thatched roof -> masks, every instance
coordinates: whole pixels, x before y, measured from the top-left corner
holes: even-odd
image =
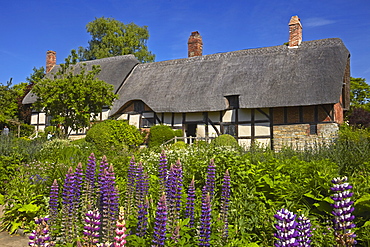
[[[285,45],[263,48],[243,50],[153,63],[139,64],[135,67],[118,91],[119,99],[115,101],[110,115],[114,115],[128,102],[134,100],[141,100],[156,112],[190,112],[217,111],[226,109],[225,96],[234,95],[239,95],[239,104],[241,108],[253,108],[312,105],[337,103],[340,98],[349,52],[340,39],[335,38],[304,42],[297,48],[289,48]]]
[[[114,86],[114,91],[116,94],[119,87],[135,65],[140,62],[132,55],[122,55],[124,56],[119,56],[81,62],[82,63],[86,64],[86,70],[90,71],[93,65],[100,65],[101,71],[98,76],[98,78]],[[26,95],[22,102],[24,104],[31,104],[35,102],[37,98],[32,92]],[[57,73],[60,68],[60,65],[56,65],[45,77],[52,78]],[[80,63],[75,64],[75,72],[76,74],[80,73]]]

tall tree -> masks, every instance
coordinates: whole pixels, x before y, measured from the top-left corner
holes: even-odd
[[[6,122],[6,120],[11,119],[15,117],[17,112],[16,91],[11,87],[12,83],[12,77],[5,85],[1,84],[0,85],[0,122]]]
[[[64,129],[64,133],[67,137],[72,129],[75,131],[89,126],[92,117],[96,118],[104,106],[111,106],[113,101],[117,97],[113,92],[113,86],[101,80],[96,77],[100,71],[100,67],[93,66],[91,71],[86,71],[86,65],[80,63],[76,65],[77,56],[76,52],[72,50],[72,54],[65,60],[65,64],[61,64],[59,70],[54,76],[54,78],[46,77],[35,84],[32,90],[38,98],[35,104],[36,107],[43,110],[46,114],[52,117],[51,123],[62,125]],[[81,71],[78,74],[76,69]]]
[[[155,57],[149,50],[148,52],[147,41],[150,35],[146,26],[141,27],[133,23],[125,24],[112,18],[107,18],[101,17],[94,20],[86,25],[87,32],[92,36],[87,48],[79,47],[79,60],[83,61],[115,56],[122,55],[133,54],[140,62],[153,62]]]
[[[360,107],[366,109],[366,110],[370,110],[370,85],[366,83],[365,79],[363,78],[353,78],[351,77],[350,85],[351,85],[350,95],[351,101],[351,108],[356,108]]]

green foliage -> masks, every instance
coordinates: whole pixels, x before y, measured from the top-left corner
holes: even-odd
[[[122,154],[122,152],[127,151],[129,147],[136,147],[143,142],[143,138],[137,128],[133,126],[128,124],[127,121],[119,120],[107,120],[93,125],[86,135],[86,141],[89,142],[94,143],[100,152],[106,154],[110,152]]]
[[[8,120],[14,119],[18,119],[19,118],[18,109],[18,98],[24,95],[24,90],[27,85],[26,83],[22,83],[11,86],[12,84],[12,79],[11,79],[4,85],[0,83],[0,120],[0,124],[1,122],[9,124]]]
[[[185,142],[181,141],[179,141],[175,142],[174,144],[172,144],[171,148],[175,150],[178,149],[184,149],[188,146],[187,145]]]
[[[60,69],[53,78],[45,78],[40,81],[34,86],[33,91],[38,97],[37,101],[35,104],[38,109],[42,108],[47,115],[52,116],[52,123],[64,126],[64,134],[69,135],[71,129],[75,131],[90,126],[91,117],[96,117],[101,113],[103,106],[111,106],[113,101],[118,96],[113,93],[113,86],[95,77],[100,73],[100,68],[96,66],[92,67],[91,71],[87,71],[86,64],[81,64],[74,65],[77,58],[76,52],[72,51],[72,54],[66,59],[66,63],[60,65]]]
[[[46,214],[48,197],[43,196],[48,193],[47,191],[47,186],[45,186],[45,180],[34,180],[26,170],[21,166],[16,175],[9,182],[6,187],[4,198],[5,207],[2,219],[1,229],[14,233],[18,228],[22,228],[26,232],[30,232],[34,226],[34,218],[37,216]]]
[[[350,96],[351,104],[351,108],[357,107],[361,107],[367,109],[365,110],[370,110],[370,85],[366,83],[365,79],[363,78],[352,78],[351,76],[351,82],[350,80],[351,86]]]
[[[224,146],[233,147],[237,147],[239,146],[237,141],[233,136],[226,134],[222,134],[224,135],[221,135],[212,140],[211,145],[214,146],[219,147]]]
[[[85,160],[88,155],[94,150],[92,146],[88,144],[84,145],[79,145],[69,140],[65,139],[60,139],[56,138],[49,141],[45,141],[42,147],[38,153],[38,160],[43,162],[47,162],[55,164],[63,163],[66,165],[75,165],[82,160]]]
[[[91,35],[91,39],[87,48],[79,47],[79,53],[81,61],[98,59],[102,58],[122,55],[133,54],[140,62],[153,62],[155,57],[148,49],[146,44],[149,37],[147,26],[141,27],[133,23],[125,24],[112,18],[101,17],[94,20],[86,25],[87,32]]]
[[[172,130],[170,126],[164,125],[155,125],[150,128],[149,141],[149,147],[158,147],[163,144],[167,141],[175,137],[175,133],[174,130]]]

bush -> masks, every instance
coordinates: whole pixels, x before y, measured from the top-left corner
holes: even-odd
[[[184,149],[188,146],[187,145],[184,141],[177,141],[176,143],[172,144],[171,148],[175,150]]]
[[[98,150],[104,153],[108,153],[109,151],[118,152],[126,150],[130,147],[136,147],[140,145],[143,141],[143,137],[138,129],[134,126],[128,124],[127,121],[119,120],[107,120],[93,125],[86,135],[86,141],[94,143]]]
[[[165,142],[175,137],[175,131],[171,129],[172,128],[166,125],[155,125],[150,128],[149,143],[149,147],[157,147],[161,145]]]
[[[217,137],[213,140],[212,139],[211,145],[215,147],[226,147],[224,146],[233,147],[237,147],[239,146],[237,141],[233,136],[226,134],[224,134]]]

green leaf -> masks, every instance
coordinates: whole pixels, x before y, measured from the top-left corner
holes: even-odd
[[[23,205],[22,207],[18,209],[18,211],[23,212],[29,213],[32,212],[36,212],[40,210],[40,207],[36,205],[32,204],[26,204],[28,205]]]

